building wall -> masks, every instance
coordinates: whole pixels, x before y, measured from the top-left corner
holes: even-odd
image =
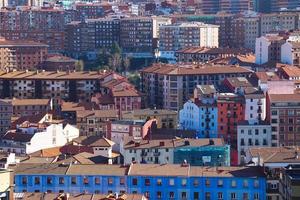
[[[181,129],[186,130],[194,130],[198,132],[199,134],[200,130],[200,116],[201,118],[200,112],[200,108],[194,103],[190,100],[183,105],[183,109],[179,111],[179,124]]]
[[[64,129],[62,124],[56,125],[57,124],[53,124],[49,126],[48,126],[45,132],[41,132],[35,133],[33,137],[31,139],[30,143],[26,145],[26,153],[29,154],[40,150],[43,149],[55,147],[59,147],[64,145],[71,141],[77,137],[79,137],[79,130],[71,125],[67,125]]]
[[[245,120],[254,121],[261,120],[265,120],[266,118],[266,98],[264,97],[260,97],[262,98],[257,97],[256,99],[255,95],[253,98],[249,97],[248,99],[246,96],[245,101]]]
[[[255,63],[260,65],[265,63],[269,61],[269,46],[272,44],[263,37],[261,37],[256,39],[255,50],[255,55],[256,59]]]
[[[271,147],[271,137],[272,133],[271,129],[271,125],[270,125],[248,124],[250,125],[238,125],[237,128],[237,134],[238,142],[237,140],[238,150],[238,156],[239,164],[242,164],[247,163],[252,160],[247,160],[249,152],[248,152],[250,148],[255,147]]]
[[[11,122],[11,118],[13,114],[13,109],[12,104],[5,101],[0,100],[0,135],[5,134],[8,129],[9,129]]]
[[[292,65],[293,65],[293,61],[292,46],[289,42],[284,43],[281,47],[281,63]]]
[[[77,179],[77,184],[71,185],[71,175],[64,175],[60,176],[56,175],[38,175],[32,174],[28,175],[15,175],[15,181],[16,185],[15,190],[17,192],[21,192],[24,190],[31,192],[37,191],[44,192],[48,190],[52,192],[57,192],[62,191],[72,193],[82,193],[85,191],[88,193],[94,193],[99,191],[101,193],[116,192],[120,193],[124,191],[127,193],[138,193],[145,194],[150,200],[155,199],[167,199],[171,198],[175,200],[184,199],[205,199],[205,196],[209,195],[211,199],[217,199],[218,195],[222,195],[224,200],[232,199],[231,196],[235,196],[238,199],[242,199],[244,194],[247,193],[249,198],[254,200],[259,199],[266,200],[266,182],[265,178],[220,177],[187,177],[159,176],[152,177],[150,176],[115,176],[93,175],[86,176],[82,175],[73,175]],[[100,178],[100,184],[95,186],[94,181],[95,177]],[[47,177],[51,177],[53,182],[48,185],[47,182]],[[59,184],[59,177],[64,178],[64,184]],[[27,184],[22,184],[23,177],[27,177]],[[88,184],[83,184],[84,177],[88,177]],[[40,184],[35,184],[35,178],[40,178]],[[125,185],[120,185],[121,178],[125,181]],[[112,178],[112,184],[108,185],[108,179]],[[222,181],[223,185],[216,186]],[[158,185],[158,180],[162,183]],[[231,185],[235,183],[235,187]],[[209,185],[204,184],[209,182]],[[247,183],[248,186],[244,185]]]

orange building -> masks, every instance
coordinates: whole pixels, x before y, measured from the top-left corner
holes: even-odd
[[[221,93],[218,98],[217,102],[218,112],[218,137],[223,138],[231,147],[231,165],[237,165],[238,163],[237,150],[237,126],[238,122],[243,121],[245,118],[245,105],[244,98],[235,94],[231,93]]]

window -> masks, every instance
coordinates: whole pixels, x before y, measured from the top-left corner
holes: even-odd
[[[35,185],[39,185],[40,183],[40,178],[39,177],[35,177],[34,181]]]
[[[248,193],[243,193],[243,200],[249,200],[249,196]]]
[[[150,186],[150,179],[146,178],[148,179],[145,179],[145,186]]]
[[[174,192],[170,192],[169,194],[169,198],[172,199],[174,199]]]
[[[174,179],[169,179],[169,184],[170,186],[174,186]]]
[[[187,197],[187,193],[185,192],[181,192],[181,197],[182,199],[186,199]]]
[[[259,198],[259,194],[258,193],[254,193],[254,200],[258,200]]]
[[[259,187],[259,182],[260,181],[256,180],[254,182],[254,187],[257,188]]]
[[[206,187],[209,187],[210,185],[210,180],[208,179],[206,179],[205,182]]]
[[[210,192],[206,192],[205,195],[205,200],[210,200],[211,199],[211,195]]]
[[[125,185],[125,178],[121,177],[120,180],[120,185]]]
[[[76,178],[77,177],[71,177],[71,184],[74,185],[75,185],[77,181]]]
[[[223,187],[223,180],[218,180],[218,187]]]
[[[88,178],[86,177],[84,177],[83,180],[83,184],[87,185],[89,182]]]
[[[52,184],[52,178],[51,177],[47,177],[47,184]]]
[[[132,181],[132,185],[136,186],[138,183],[138,182],[137,178],[133,178]]]
[[[181,185],[184,186],[188,185],[187,184],[187,179],[182,179],[181,181]]]
[[[236,193],[231,193],[231,200],[236,200],[237,198],[236,197]]]
[[[249,181],[245,180],[243,182],[243,187],[248,187],[248,182]]]
[[[64,184],[64,178],[63,177],[59,177],[59,184]]]
[[[113,183],[113,178],[108,178],[108,185],[112,185]]]
[[[157,179],[157,185],[160,186],[162,185],[162,179]]]
[[[156,197],[157,195],[157,199],[161,199],[162,197],[162,192],[160,191],[158,191]]]
[[[198,186],[199,184],[199,180],[198,179],[194,179],[193,184],[194,186]]]
[[[218,200],[223,200],[223,193],[222,192],[218,192]]]
[[[27,184],[27,177],[22,177],[22,184],[25,185]]]
[[[199,192],[194,192],[194,200],[198,200],[199,198]]]
[[[145,192],[145,197],[149,199],[150,197],[150,192],[148,191]]]
[[[236,182],[237,181],[233,180],[231,182],[231,187],[236,187]]]
[[[95,180],[95,185],[100,185],[100,178],[96,177]]]

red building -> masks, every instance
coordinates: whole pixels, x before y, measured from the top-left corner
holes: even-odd
[[[235,166],[238,162],[237,155],[237,125],[239,121],[243,121],[245,117],[245,105],[244,98],[235,94],[231,93],[223,93],[221,94],[220,94],[217,100],[218,114],[218,137],[223,138],[227,143],[231,145],[231,164]]]

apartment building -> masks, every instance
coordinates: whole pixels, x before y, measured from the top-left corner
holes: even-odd
[[[260,17],[255,15],[256,16],[248,16],[243,18],[244,24],[244,42],[243,47],[246,48],[253,50],[255,50],[255,46],[256,38],[258,38],[260,35]]]
[[[127,18],[121,19],[120,26],[120,45],[123,49],[123,53],[133,55],[131,56],[138,57],[153,57],[153,50],[154,52],[153,43],[154,33],[157,31],[153,24],[153,18],[149,17],[133,17],[131,18]]]
[[[76,64],[77,60],[71,58],[60,54],[51,54],[53,55],[48,55],[46,59],[41,67],[41,69],[48,71],[65,71],[76,70]]]
[[[66,50],[68,54],[73,56],[78,57],[82,55],[87,55],[91,59],[96,59],[96,56],[101,48],[111,48],[114,43],[119,43],[120,39],[120,20],[112,18],[100,18],[98,19],[89,19],[81,21],[74,21],[66,25]]]
[[[300,7],[300,2],[296,0],[280,0],[276,1],[269,1],[270,3],[270,8],[272,12],[276,12],[287,9],[288,10],[294,10]]]
[[[281,47],[281,63],[292,65],[300,67],[300,42],[290,41],[286,41]]]
[[[242,67],[225,65],[224,66],[212,65],[203,65],[187,64],[183,65],[179,64],[154,64],[140,71],[141,75],[142,85],[142,92],[147,94],[147,103],[154,107],[174,110],[178,110],[182,108],[183,104],[193,95],[195,85],[213,85],[217,87],[221,85],[223,80],[227,77],[246,77],[250,75],[252,71]]]
[[[9,40],[28,40],[32,41],[39,42],[49,45],[49,51],[54,52],[64,52],[64,39],[65,41],[64,28],[65,20],[64,15],[64,11],[61,9],[48,8],[32,7],[21,7],[23,8],[12,10],[2,9],[0,12],[0,36],[4,37]]]
[[[76,3],[75,3],[74,7],[77,12],[79,16],[77,18],[81,20],[90,19],[95,19],[103,17],[105,13],[104,12],[103,5],[99,3],[85,2],[78,2]]]
[[[279,184],[279,188],[280,198],[283,199],[295,199],[300,198],[299,192],[298,192],[300,189],[299,183],[299,179],[298,175],[300,174],[300,166],[299,164],[297,165],[290,165],[283,168],[282,174]],[[298,5],[299,7],[300,5],[300,4]]]
[[[261,37],[256,39],[255,52],[256,60],[256,64],[261,65],[266,63],[271,62],[275,63],[280,62],[281,58],[281,46],[285,43],[286,39],[284,37],[280,36],[277,34],[269,34],[265,36],[263,36]]]
[[[122,119],[131,120],[136,120],[151,119],[155,119],[156,121],[157,128],[162,128],[173,129],[177,128],[177,121],[178,115],[177,117],[177,112],[172,110],[154,109],[140,109],[138,110],[126,111],[122,112]]]
[[[185,160],[192,166],[230,166],[230,149],[228,145],[226,145],[222,139],[183,139],[179,138],[175,139],[153,140],[143,140],[137,141],[132,138],[128,138],[124,143],[122,151],[124,158],[124,163],[129,164],[133,162],[144,164],[164,164],[168,163],[175,164],[181,164]],[[195,159],[196,156],[199,159]]]
[[[4,70],[6,69],[27,70],[34,70],[38,69],[45,60],[47,55],[48,49],[48,45],[36,42],[23,40],[6,40],[5,38],[1,37],[0,38],[0,69]]]
[[[144,138],[149,134],[150,134],[155,125],[155,119],[154,119],[146,121],[147,120],[122,120],[108,121],[107,123],[108,129],[106,137],[111,140],[115,143],[114,147],[113,147],[115,151],[120,152],[121,150],[122,144],[125,140],[127,138],[130,136],[136,139],[140,140]]]
[[[279,14],[275,13],[273,14],[264,14],[260,16],[260,21],[261,27],[260,31],[260,36],[263,36],[267,34],[272,32],[285,31],[293,30],[298,28],[299,15],[296,13],[281,13]]]
[[[92,136],[96,135],[105,136],[107,135],[107,121],[111,121],[119,119],[118,118],[118,112],[115,110],[80,110],[76,111],[76,117],[77,121],[76,125],[80,130],[80,135],[88,136]]]
[[[176,200],[183,199],[216,199],[221,198],[225,200],[232,199],[240,199],[244,198],[257,200],[259,199],[266,200],[266,178],[260,168],[254,167],[207,167],[191,166],[187,164],[178,165],[170,164],[161,165],[157,164],[133,164],[128,166],[112,165],[86,165],[74,164],[70,165],[48,164],[23,164],[18,166],[15,172],[15,192],[20,192],[24,191],[31,192],[37,191],[42,192],[54,192],[83,193],[84,191],[89,194],[96,193],[137,193],[144,194],[149,200],[156,199],[172,199]],[[99,187],[100,185],[105,187]]]
[[[268,107],[269,105],[268,116],[269,122],[271,123],[272,129],[272,146],[278,146],[282,145],[287,146],[296,146],[300,144],[300,140],[299,135],[300,128],[299,123],[300,107],[299,103],[300,101],[300,94],[269,94],[267,102]]]
[[[53,106],[52,99],[18,99],[15,98],[11,99],[6,99],[2,100],[5,101],[13,106],[13,117],[17,117],[32,116],[47,113],[52,110],[53,110]]]
[[[249,148],[262,147],[271,147],[271,134],[272,136],[271,126],[268,122],[262,121],[255,122],[247,121],[243,121],[238,123],[237,128],[237,143],[238,159],[238,163],[241,164],[245,164],[251,161],[252,160],[246,160],[250,157],[246,154],[249,152]]]
[[[183,48],[196,46],[199,47],[218,47],[219,45],[218,39],[219,35],[219,26],[216,25],[206,24],[199,22],[185,22],[171,25],[161,26],[160,31],[160,41],[159,45],[160,57],[165,58],[171,59],[171,60],[175,58],[175,52],[178,50]]]
[[[104,72],[99,71],[89,72],[85,71],[77,72],[63,72],[57,71],[53,72],[47,71],[22,71],[4,72],[2,71],[0,75],[0,89],[2,98],[21,98],[26,99],[39,98],[53,99],[53,104],[56,106],[61,100],[80,101],[89,102],[91,97],[100,87],[101,83],[114,79],[117,75],[111,72]]]
[[[253,10],[253,1],[251,0],[229,1],[231,0],[205,0],[201,2],[201,6],[200,8],[203,13],[208,14],[215,14],[221,11],[227,13],[239,13],[244,11]]]
[[[0,135],[1,135],[5,134],[8,129],[10,128],[11,122],[11,118],[13,115],[13,107],[11,103],[12,102],[7,102],[6,100],[2,99],[0,99]]]
[[[267,199],[274,200],[281,199],[281,195],[288,196],[292,193],[283,192],[284,188],[283,189],[281,185],[284,180],[283,178],[285,175],[283,174],[287,167],[293,169],[292,165],[299,165],[300,161],[298,154],[298,147],[290,147],[286,146],[284,147],[253,147],[249,149],[249,153],[247,153],[248,160],[254,163],[255,166],[264,166],[264,170],[267,175],[266,194]],[[293,191],[293,187],[289,186],[289,191]]]
[[[215,60],[213,59],[218,59],[234,57],[238,55],[249,55],[252,53],[251,50],[240,48],[215,48],[195,47],[188,47],[178,50],[175,54],[176,60],[177,62],[200,63],[211,61]]]

